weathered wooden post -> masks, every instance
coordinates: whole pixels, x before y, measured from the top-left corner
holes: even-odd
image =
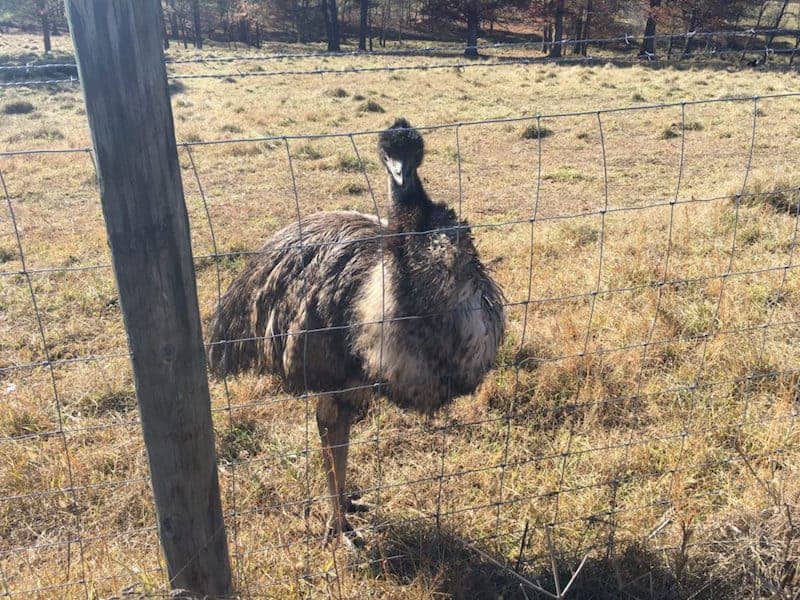
[[[189,232],[162,49],[162,18],[160,0],[65,0],[100,179],[103,211],[132,359],[136,390],[158,517],[158,528],[172,588],[189,590],[193,595],[224,596],[231,592],[230,565],[221,508],[208,388]]]

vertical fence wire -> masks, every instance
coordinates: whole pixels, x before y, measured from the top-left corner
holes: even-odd
[[[303,342],[303,394],[305,417],[304,467],[305,489],[305,495],[304,517],[306,532],[304,566],[304,575],[307,579],[311,574],[311,526],[310,519],[313,507],[312,502],[310,464],[311,395],[308,380],[307,358],[308,342],[308,325],[304,322],[301,333]],[[300,264],[303,263],[305,250],[302,214],[294,167],[288,138],[284,137],[283,140],[287,158],[297,221],[299,243],[296,247],[300,257]],[[298,297],[304,299],[307,280],[307,276],[303,272],[301,283],[301,291]],[[269,336],[269,331],[264,333]],[[323,447],[322,452],[327,451]]]
[[[365,181],[377,222],[381,283],[381,294],[380,341],[378,367],[378,371],[382,379],[385,343],[386,305],[386,261],[385,226],[365,164],[362,159],[353,135],[349,135],[349,139],[359,165],[360,170]],[[373,438],[375,453],[375,503],[373,515],[373,528],[376,528],[380,521],[381,501],[381,492],[383,476],[382,469],[381,439],[382,415],[373,413],[372,423],[375,431]],[[379,380],[372,383],[375,395],[380,394],[384,382]]]
[[[538,216],[541,196],[542,170],[542,116],[536,116],[537,146],[537,164],[536,187],[533,205],[531,212],[528,245],[528,261],[526,293],[523,311],[522,331],[520,337],[517,354],[514,359],[515,365],[515,379],[510,403],[505,409],[503,450],[498,490],[495,529],[495,539],[499,536],[502,508],[504,500],[504,485],[509,453],[509,447],[513,421],[515,417],[516,401],[520,388],[520,373],[522,365],[521,359],[525,345],[528,326],[529,312],[531,304],[534,268],[534,252],[535,228]],[[461,176],[459,168],[459,190],[461,190]]]
[[[589,312],[584,339],[582,352],[579,356],[579,361],[582,365],[582,374],[578,378],[583,380],[576,387],[576,403],[580,400],[581,390],[589,380],[590,374],[589,348],[598,297],[602,288],[602,277],[604,268],[607,213],[609,208],[609,189],[608,164],[602,115],[599,110],[596,114],[603,173],[603,208],[599,210],[600,222],[600,231],[598,235],[598,265],[594,288],[591,294]],[[571,455],[571,450],[574,439],[577,418],[571,418],[570,422],[566,449],[562,456],[558,488],[555,495],[555,503],[552,522],[557,523],[559,519],[560,497],[564,490],[564,482],[568,460]]]
[[[612,480],[611,488],[609,530],[607,555],[613,557],[615,553],[615,543],[618,520],[617,499],[620,484],[619,479],[622,474],[627,472],[630,461],[630,451],[640,422],[639,413],[641,409],[640,401],[642,394],[644,382],[644,374],[647,367],[648,353],[651,347],[662,306],[664,291],[668,278],[673,249],[673,242],[675,207],[679,199],[684,175],[686,128],[686,106],[682,103],[680,121],[680,147],[678,171],[674,197],[670,203],[667,231],[667,245],[665,251],[663,269],[657,285],[657,295],[653,317],[648,328],[646,338],[641,351],[640,367],[636,379],[634,399],[634,423],[630,430],[624,452],[624,457],[620,466],[616,470]]]
[[[684,458],[689,437],[692,433],[697,400],[697,391],[701,384],[707,360],[710,339],[716,337],[721,329],[721,310],[727,281],[733,273],[733,269],[737,247],[737,241],[741,204],[746,194],[752,167],[755,148],[758,118],[758,97],[752,99],[753,104],[752,121],[749,150],[740,194],[735,199],[735,206],[734,221],[732,226],[731,243],[728,260],[725,272],[721,274],[719,285],[720,289],[710,323],[713,333],[706,331],[702,337],[699,363],[689,393],[689,404],[680,443],[680,448],[673,475],[670,482],[668,498],[674,504],[674,488],[678,475],[678,469]]]
[[[559,452],[548,458],[558,462],[558,486],[549,494],[542,494],[542,498],[553,502],[552,511],[543,531],[552,544],[555,527],[584,518],[588,528],[589,524],[607,518],[608,533],[605,552],[610,556],[614,555],[624,511],[632,509],[621,507],[622,484],[629,481],[627,473],[634,448],[642,444],[654,444],[662,440],[676,440],[680,446],[676,463],[672,468],[646,473],[643,477],[670,476],[666,505],[674,505],[676,480],[687,470],[682,463],[689,449],[689,437],[718,429],[695,429],[694,421],[698,407],[700,390],[722,383],[707,381],[705,374],[712,350],[711,341],[729,332],[723,325],[723,313],[727,281],[734,277],[747,273],[735,271],[738,249],[738,234],[740,227],[740,209],[744,198],[750,195],[748,189],[756,150],[759,110],[759,98],[752,98],[753,116],[749,151],[740,195],[734,197],[736,202],[732,228],[732,238],[724,272],[703,278],[707,282],[720,280],[720,288],[714,304],[714,314],[708,331],[692,340],[699,343],[698,353],[699,362],[690,385],[685,387],[689,397],[682,429],[677,436],[660,436],[649,440],[638,430],[641,417],[638,413],[633,415],[634,423],[621,442],[607,447],[573,448],[576,443],[578,418],[573,416],[566,425],[566,439],[558,446]],[[429,481],[435,489],[433,514],[423,513],[420,518],[433,519],[438,533],[444,528],[448,516],[482,508],[494,509],[494,540],[500,537],[504,517],[511,512],[509,508],[530,497],[513,497],[508,479],[510,470],[525,462],[521,460],[511,460],[513,429],[518,419],[516,402],[522,386],[521,370],[530,321],[536,305],[543,300],[535,297],[533,281],[536,263],[534,248],[537,225],[547,220],[539,217],[543,176],[542,115],[534,117],[538,133],[536,151],[538,156],[535,195],[530,215],[515,223],[528,225],[527,286],[523,283],[526,295],[522,301],[508,303],[507,307],[522,307],[522,327],[517,352],[513,361],[515,374],[509,403],[503,407],[502,416],[478,420],[476,427],[486,423],[499,423],[503,430],[501,457],[498,464],[476,465],[474,469],[448,472],[446,460],[457,445],[448,444],[448,435],[457,428],[466,428],[474,425],[461,423],[440,423],[430,432],[435,436],[435,470],[427,477],[420,477],[420,481]],[[636,413],[642,400],[652,394],[645,388],[647,379],[645,375],[653,348],[662,341],[654,341],[662,307],[669,289],[676,283],[689,280],[672,275],[675,249],[674,238],[676,206],[690,202],[680,200],[685,177],[686,159],[686,103],[680,103],[680,124],[681,132],[680,149],[676,187],[668,202],[658,203],[652,206],[668,209],[668,220],[666,224],[666,247],[661,259],[663,263],[653,284],[635,289],[656,291],[654,315],[648,322],[644,340],[630,347],[639,353],[639,364],[632,381],[634,393],[629,397],[595,399],[587,398],[587,404],[596,405],[632,401]],[[567,295],[562,300],[573,298],[588,301],[588,317],[582,341],[582,351],[572,356],[567,353],[554,359],[560,361],[576,361],[578,365],[575,407],[579,405],[589,391],[587,386],[592,376],[594,358],[603,361],[609,352],[622,350],[626,348],[594,349],[592,345],[594,322],[597,317],[597,302],[603,295],[626,290],[604,289],[603,280],[607,259],[608,218],[612,210],[610,206],[609,159],[607,155],[604,115],[604,110],[591,114],[596,115],[603,172],[603,208],[583,214],[567,215],[558,218],[568,219],[598,216],[601,223],[598,238],[598,257],[593,289],[585,294]],[[607,503],[608,509],[592,515],[561,515],[561,499],[582,490],[580,485],[570,485],[570,461],[604,452],[614,452],[621,449],[622,460],[615,464],[610,478],[599,483],[597,487],[608,487]],[[298,546],[305,544],[305,554],[303,568],[306,585],[313,586],[313,579],[321,577],[330,585],[330,571],[317,571],[310,545],[314,538],[311,521],[314,503],[328,496],[315,497],[312,490],[311,450],[311,424],[313,395],[308,378],[309,336],[320,334],[305,323],[298,332],[281,332],[281,335],[300,335],[303,339],[303,393],[297,397],[305,404],[304,480],[305,494],[301,504],[304,508],[305,539],[295,541]],[[22,266],[20,274],[25,276],[46,360],[41,364],[49,369],[58,420],[58,429],[55,433],[59,435],[67,462],[69,486],[64,490],[73,495],[73,505],[77,507],[77,488],[72,478],[72,461],[62,414],[62,404],[56,383],[55,366],[50,350],[30,271],[23,256],[22,237],[14,215],[11,197],[1,171],[0,182],[7,204]],[[355,139],[356,132],[347,135],[366,185],[377,220],[376,235],[363,243],[377,243],[380,260],[382,290],[380,319],[373,324],[354,324],[347,327],[380,327],[380,364],[382,372],[384,345],[388,342],[385,338],[384,328],[393,326],[395,315],[386,315],[386,288],[390,283],[387,262],[392,257],[384,255],[386,237],[393,234],[387,232],[366,166]],[[385,459],[381,446],[394,440],[413,439],[419,432],[397,432],[385,427],[383,416],[373,415],[374,434],[365,442],[375,447],[375,484],[368,491],[374,494],[377,499],[371,530],[377,533],[387,526],[381,519],[381,498],[390,490],[412,485],[414,481],[387,484],[384,480]],[[447,498],[445,491],[446,482],[460,482],[466,473],[483,469],[499,470],[494,500],[486,506],[461,506],[442,508]],[[789,284],[789,272],[798,266],[794,264],[800,228],[800,202],[795,210],[790,244],[788,248],[786,262],[774,268],[754,272],[780,273],[780,282],[776,291],[777,301],[770,304],[766,321],[749,329],[738,328],[733,331],[753,331],[759,336],[757,368],[767,352],[769,330],[786,325],[778,320],[778,302]],[[248,514],[239,507],[236,496],[242,492],[243,486],[237,486],[237,468],[241,474],[239,461],[234,460],[231,466],[230,493],[232,505],[234,547],[237,558],[237,576],[242,592],[254,595],[246,576],[245,557],[251,553],[240,545],[239,528]],[[222,296],[222,257],[227,255],[219,248],[209,202],[191,148],[184,145],[199,193],[209,228],[216,271],[216,303],[219,308]],[[299,243],[296,250],[302,255],[310,248],[306,244],[297,177],[288,135],[281,138],[286,152],[296,213]],[[84,552],[85,541],[78,511],[75,512],[77,535],[67,543],[68,564],[72,562],[72,546],[76,544],[80,552],[81,581],[85,595],[89,596],[89,585],[94,578],[87,574]],[[462,125],[450,125],[454,129],[458,175],[458,215],[460,224],[462,217],[463,192],[462,177],[462,151],[459,131]],[[520,571],[533,557],[523,561],[529,530],[542,529],[537,526],[529,527],[526,519],[519,556],[513,570]],[[227,405],[219,410],[227,413],[229,431],[233,431],[234,423],[232,394],[226,377],[223,382]],[[748,410],[751,399],[747,393],[739,426],[748,424]],[[747,376],[747,381],[773,376],[778,377],[784,372],[772,373],[752,373]],[[8,596],[19,592],[10,591],[6,573],[0,567],[0,580]],[[557,597],[566,597],[570,586],[561,586],[556,578]],[[384,389],[385,381],[375,381],[371,388],[378,396]],[[660,504],[655,502],[632,510],[645,510]],[[403,315],[402,318],[432,318],[425,315]],[[299,284],[303,291],[308,284],[305,277]],[[534,461],[549,460],[537,453]],[[552,549],[549,557],[554,560],[558,550]],[[269,508],[259,507],[255,513],[266,512]],[[506,558],[504,568],[508,568],[508,553],[503,553]],[[794,426],[795,413],[789,421],[790,426]],[[460,236],[460,229],[456,227],[456,237]],[[342,585],[337,575],[336,586]],[[266,338],[274,333],[264,332]],[[627,207],[623,210],[639,210]],[[653,394],[668,392],[661,390]],[[500,227],[510,224],[503,222]],[[643,210],[653,210],[648,206]],[[291,503],[283,503],[284,508]],[[263,332],[256,332],[257,337]]]
[[[2,169],[0,169],[0,184],[6,203],[21,266],[21,274],[25,277],[38,332],[52,389],[58,426],[58,431],[64,457],[72,512],[76,529],[80,566],[80,579],[86,600],[89,600],[89,586],[86,578],[87,572],[85,559],[81,520],[80,516],[81,510],[75,490],[72,459],[64,426],[64,417],[54,367],[51,361],[51,355],[31,276],[27,269],[21,236],[14,209]],[[71,552],[71,544],[68,544],[67,551]]]

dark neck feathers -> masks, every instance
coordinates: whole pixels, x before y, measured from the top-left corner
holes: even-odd
[[[433,205],[418,175],[415,171],[408,186],[399,187],[390,176],[390,185],[391,205],[389,211],[389,222],[391,227],[398,232],[415,232],[426,231],[430,229],[429,218],[431,209]]]

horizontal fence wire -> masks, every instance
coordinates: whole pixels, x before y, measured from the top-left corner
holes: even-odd
[[[692,31],[688,32],[646,35],[626,33],[609,37],[579,39],[565,39],[553,41],[523,41],[488,43],[469,45],[459,44],[455,42],[431,46],[412,47],[389,50],[384,49],[378,50],[282,52],[263,54],[248,54],[228,56],[200,56],[192,58],[174,58],[167,55],[164,64],[198,64],[245,61],[260,61],[315,58],[404,56],[445,51],[460,52],[467,50],[479,50],[540,47],[544,44],[548,47],[567,47],[586,44],[598,45],[621,44],[628,46],[638,45],[647,40],[660,41],[713,39],[717,37],[734,38],[754,38],[760,36],[771,35],[776,37],[800,34],[800,30],[780,28],[751,28],[743,30],[722,29],[711,31]],[[53,69],[76,68],[75,62],[62,62],[58,63],[33,63],[17,65],[8,64],[0,66],[0,71],[31,71]]]
[[[717,37],[728,41],[741,38],[751,41],[762,36],[774,41],[775,37],[792,36],[800,37],[800,30],[779,28],[753,28],[743,30],[692,31],[684,33],[656,34],[651,36],[625,34],[609,37],[580,40],[566,39],[546,43],[546,47],[596,46],[600,50],[608,48],[625,51],[633,49],[648,40],[658,42],[682,40],[687,43],[705,41],[707,47],[694,49],[686,56],[682,50],[665,55],[642,52],[636,56],[616,55],[588,55],[521,57],[504,57],[500,55],[482,54],[482,58],[499,59],[493,62],[474,60],[444,63],[333,68],[238,71],[226,73],[173,73],[167,76],[171,80],[222,79],[249,77],[298,76],[315,76],[386,72],[473,68],[477,67],[492,68],[517,65],[594,63],[600,61],[606,61],[636,64],[644,62],[667,63],[691,59],[739,57],[743,60],[747,55],[778,56],[790,56],[793,62],[799,47],[785,48],[772,46],[735,48],[714,44]],[[422,56],[458,58],[466,51],[528,49],[543,45],[542,41],[518,41],[462,46],[430,46],[390,50],[325,52],[301,52],[179,59],[165,58],[167,66],[198,65],[238,62],[266,62],[281,60],[354,57],[360,59],[371,56],[377,57],[418,58]],[[0,66],[0,75],[15,77],[50,71],[76,70],[75,64],[68,62]],[[49,86],[80,83],[76,73],[67,77],[0,81],[0,88]]]
[[[584,364],[625,352],[641,353],[633,392],[587,399],[580,392],[562,403],[538,407],[536,416],[545,424],[563,418],[566,443],[559,448],[538,448],[526,454],[515,453],[515,431],[530,427],[531,416],[514,403],[488,417],[453,421],[446,416],[415,428],[384,421],[349,441],[350,454],[375,450],[377,470],[374,482],[364,481],[352,491],[381,499],[415,486],[433,485],[438,491],[435,506],[416,508],[409,515],[399,515],[382,500],[379,516],[358,529],[377,538],[402,527],[435,526],[436,531],[454,529],[460,544],[491,556],[496,548],[521,547],[516,565],[510,564],[503,549],[495,560],[506,570],[523,578],[553,554],[532,547],[528,535],[545,534],[563,526],[606,527],[610,537],[582,544],[575,556],[617,548],[624,537],[654,541],[664,526],[657,521],[645,530],[622,532],[624,515],[674,510],[673,482],[692,473],[742,469],[753,461],[792,460],[792,448],[780,443],[773,448],[686,461],[687,443],[749,430],[796,425],[800,403],[795,401],[791,410],[765,416],[748,414],[746,405],[738,423],[695,424],[698,399],[719,389],[740,388],[746,404],[754,393],[747,388],[771,383],[797,387],[800,368],[756,368],[742,363],[743,373],[724,378],[705,372],[709,343],[727,336],[761,335],[759,366],[771,333],[800,330],[800,320],[776,318],[774,304],[765,320],[738,327],[722,326],[717,318],[701,333],[662,337],[655,334],[658,308],[643,338],[607,347],[591,345],[596,302],[605,296],[656,291],[659,305],[664,292],[680,286],[719,283],[715,307],[718,317],[727,282],[765,275],[779,276],[782,293],[789,274],[800,268],[795,258],[799,204],[793,214],[795,228],[787,262],[735,270],[736,244],[741,205],[763,194],[747,187],[757,153],[758,107],[761,100],[795,98],[800,92],[778,93],[439,124],[417,127],[424,132],[451,130],[457,138],[466,128],[574,117],[595,117],[601,133],[598,149],[604,168],[602,208],[547,216],[539,213],[532,202],[529,217],[446,228],[457,234],[521,225],[531,227],[524,299],[504,302],[505,310],[522,309],[525,322],[516,355],[498,364],[498,372],[513,374],[515,397],[521,394],[521,371],[574,361]],[[251,597],[303,581],[312,586],[340,576],[337,568],[323,566],[313,548],[321,536],[311,514],[325,511],[332,495],[316,491],[313,457],[341,446],[315,441],[311,433],[311,403],[319,391],[285,393],[274,389],[264,397],[243,401],[235,399],[228,376],[221,380],[223,402],[211,410],[227,422],[219,427],[219,435],[238,435],[239,411],[280,408],[302,416],[294,426],[305,429],[303,444],[251,456],[219,458],[228,503],[225,512],[238,588]],[[753,107],[749,156],[740,193],[706,197],[682,197],[680,180],[674,195],[633,206],[609,205],[608,143],[602,135],[605,116],[679,107],[684,115],[687,106],[745,103]],[[603,253],[608,243],[607,217],[614,214],[635,214],[649,209],[668,208],[670,233],[676,211],[715,202],[728,202],[734,212],[732,240],[726,267],[712,274],[681,277],[666,265],[655,278],[640,284],[605,288]],[[152,483],[148,475],[88,483],[78,482],[71,472],[75,447],[107,430],[120,429],[119,435],[137,435],[138,418],[73,428],[57,384],[58,369],[77,363],[131,360],[130,351],[52,359],[32,278],[112,268],[109,264],[30,268],[23,252],[25,237],[14,226],[21,268],[0,273],[5,285],[27,284],[45,360],[0,366],[0,379],[22,372],[45,372],[53,381],[53,403],[58,412],[57,429],[0,437],[0,443],[22,451],[37,442],[56,439],[71,471],[67,486],[0,495],[0,505],[68,497],[77,508],[86,494],[112,495],[122,487],[145,489]],[[87,570],[86,551],[98,543],[156,535],[156,525],[122,529],[113,533],[99,533],[77,510],[71,533],[63,539],[43,539],[0,548],[0,567],[5,595],[20,597],[107,585],[125,578]],[[535,224],[581,219],[589,216],[603,220],[597,250],[600,255],[591,287],[540,298],[531,282],[539,260],[533,244]],[[630,425],[619,440],[579,447],[581,414],[669,397],[690,397],[691,405],[682,426],[656,435]],[[375,136],[379,131],[353,131],[341,133],[302,134],[180,143],[178,147],[189,158],[189,172],[200,197],[213,251],[194,258],[214,263],[215,306],[223,301],[221,262],[238,256],[250,258],[265,254],[262,250],[220,251],[207,195],[192,151],[196,147],[268,141],[283,141],[292,173],[291,141]],[[591,306],[578,349],[565,348],[560,353],[524,356],[525,334],[535,317],[529,308],[548,304],[565,305],[580,301]],[[35,562],[37,553],[79,547],[80,576],[34,588],[10,584],[11,561]],[[652,389],[643,382],[649,352],[657,347],[693,344],[702,355],[693,377]],[[296,465],[299,495],[278,500],[263,499],[255,507],[246,489],[248,470],[258,469],[275,474],[275,465]],[[427,436],[435,446],[436,464],[414,477],[388,478],[383,446],[405,447]],[[483,464],[453,465],[447,441],[461,431],[490,429],[504,452]],[[291,329],[273,334],[206,343],[207,350],[216,345],[294,337],[343,331],[442,317],[451,310],[388,317],[383,309],[380,319],[331,327]],[[461,504],[446,495],[445,486],[463,484],[473,475],[498,474],[493,497]],[[549,487],[526,493],[517,492],[507,479],[515,470],[535,465],[557,469],[560,476]],[[253,544],[246,525],[273,515],[294,523],[301,533]],[[587,481],[571,480],[571,462],[623,453],[624,457],[615,470]],[[678,461],[633,471],[629,468],[632,451],[673,444],[682,448]],[[249,561],[289,553],[300,560],[292,575],[270,574],[256,581]],[[573,496],[608,489],[606,501],[582,514],[564,514],[563,503]],[[620,502],[621,489],[655,483],[669,488],[630,506]],[[89,148],[0,151],[0,159],[80,153],[92,154]],[[481,533],[459,528],[458,519],[490,511],[493,525]],[[293,178],[292,203],[296,204],[300,243],[289,249],[301,252],[325,247],[303,239],[298,190]],[[393,233],[381,229],[378,234],[341,243],[366,244],[409,235],[426,236],[431,232]],[[166,570],[160,565],[140,569],[165,584],[144,594],[167,597]],[[326,392],[388,391],[387,382],[365,382]],[[401,553],[355,563],[363,568],[408,559]],[[721,492],[715,488],[686,492],[685,500],[712,500]],[[358,155],[360,170],[368,185],[377,217],[379,210],[364,163]],[[3,191],[10,216],[16,201],[3,180]],[[574,375],[585,385],[593,374],[588,367]],[[775,189],[790,196],[800,194],[800,187],[788,186]],[[537,184],[541,186],[541,135],[539,139]],[[457,166],[461,182],[461,150],[459,145]],[[681,150],[679,173],[683,173],[685,157]],[[532,522],[521,527],[522,516],[530,517]],[[459,214],[463,193],[459,185]],[[751,30],[736,35],[757,35]]]

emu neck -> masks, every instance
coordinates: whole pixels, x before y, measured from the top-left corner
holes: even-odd
[[[392,227],[399,232],[413,232],[424,231],[428,229],[428,218],[432,204],[416,172],[407,187],[399,187],[390,176],[389,183],[391,203],[389,211],[389,217]]]

